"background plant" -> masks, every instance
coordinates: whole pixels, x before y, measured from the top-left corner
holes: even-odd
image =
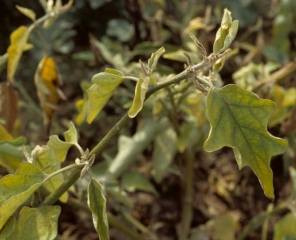
[[[43,184],[44,188],[30,205],[35,206],[52,204],[58,199],[81,209],[85,209],[77,200],[82,201],[86,188],[85,184],[89,184],[88,190],[90,207],[94,214],[93,218],[95,226],[102,238],[106,237],[106,215],[100,211],[105,204],[104,198],[101,192],[101,187],[97,181],[101,183],[106,192],[111,212],[118,214],[142,233],[142,237],[147,234],[149,238],[157,238],[164,227],[157,227],[157,221],[152,227],[157,234],[151,233],[143,223],[139,214],[135,210],[138,204],[149,200],[149,193],[141,201],[137,199],[141,192],[150,192],[161,199],[162,190],[158,187],[163,185],[165,179],[181,179],[182,188],[182,213],[175,223],[180,222],[178,234],[180,238],[184,238],[188,235],[191,220],[196,216],[196,208],[211,221],[191,231],[191,238],[210,235],[214,238],[220,238],[222,229],[218,229],[222,222],[233,225],[229,232],[221,234],[229,239],[234,238],[235,232],[239,229],[234,212],[217,211],[219,204],[214,204],[214,210],[203,206],[207,201],[203,202],[196,207],[191,199],[196,199],[194,188],[194,165],[198,162],[202,164],[207,155],[203,155],[199,161],[194,161],[196,154],[200,154],[202,145],[209,130],[205,116],[204,98],[202,93],[196,91],[193,84],[204,93],[208,95],[207,100],[208,111],[211,104],[217,105],[217,98],[228,99],[227,89],[232,89],[236,96],[230,96],[230,100],[234,100],[238,94],[256,104],[263,104],[254,95],[230,85],[218,91],[211,91],[209,86],[214,78],[217,88],[221,83],[218,73],[208,75],[208,69],[197,74],[191,66],[199,62],[209,64],[221,58],[219,50],[226,50],[223,45],[215,49],[216,54],[209,56],[205,53],[211,52],[208,47],[200,44],[201,38],[190,40],[189,33],[200,29],[210,32],[214,25],[209,20],[211,15],[208,10],[204,18],[198,18],[191,22],[185,19],[182,27],[173,23],[163,23],[164,20],[158,10],[165,9],[165,4],[142,4],[143,17],[132,30],[145,32],[148,37],[151,29],[151,37],[154,43],[143,43],[135,46],[133,52],[123,45],[106,38],[101,41],[91,38],[91,43],[97,64],[105,63],[118,70],[107,68],[104,72],[94,75],[91,88],[89,83],[82,83],[83,90],[89,89],[84,99],[77,102],[76,106],[80,112],[76,119],[76,124],[81,124],[83,119],[87,115],[89,121],[93,120],[96,114],[101,111],[99,117],[95,119],[96,125],[92,124],[90,128],[83,124],[78,131],[83,134],[93,132],[95,128],[100,129],[101,136],[106,136],[90,153],[79,145],[85,145],[85,149],[98,141],[83,144],[78,138],[73,123],[64,136],[65,141],[61,141],[58,136],[51,136],[48,141],[45,133],[46,145],[39,147],[34,144],[34,135],[30,134],[28,139],[32,141],[33,152],[29,149],[26,157],[29,162],[34,164],[38,168],[33,168],[24,162],[16,175],[7,177],[2,180],[7,185],[11,184],[11,179],[21,178],[30,172],[32,176],[32,182],[28,182],[28,186],[23,188],[22,193],[16,192],[17,199],[25,199]],[[246,70],[248,74],[238,74],[242,83],[244,76],[252,76],[263,80],[256,82],[255,88],[244,87],[250,90],[254,90],[263,97],[270,96],[275,96],[274,101],[278,95],[269,95],[270,86],[288,76],[295,70],[295,64],[291,63],[274,65],[269,71],[274,73],[275,77],[265,80],[266,70],[254,72]],[[24,143],[24,138],[13,139],[4,128],[2,134],[4,139],[3,146],[3,164],[8,171],[14,172],[23,154],[20,148]],[[230,185],[238,181],[234,179],[226,180],[224,176],[212,170],[206,182],[209,189],[229,204],[234,204],[231,193],[240,189],[235,189]],[[55,70],[53,76],[44,74],[47,64],[43,63],[49,61],[50,66],[54,66],[52,58],[45,58],[41,62],[35,75],[35,81],[38,87],[41,105],[43,104],[47,126],[52,113],[56,109],[46,102],[53,99],[47,99],[46,91],[37,84],[40,80],[50,80],[59,82],[59,74]],[[287,208],[294,201],[289,199],[273,209],[272,206],[260,214],[248,224],[239,237],[243,240],[253,230],[263,224],[262,233],[262,238],[266,238],[268,231],[268,220],[277,212]],[[168,68],[161,64],[157,63],[157,69],[153,71],[158,59],[163,52],[162,44],[169,53],[163,56],[170,59],[187,62],[187,70],[179,77],[169,76],[165,79],[168,83],[160,80],[172,72],[172,68]],[[78,179],[81,169],[84,175],[92,163],[93,158],[91,157],[93,153],[101,153],[100,162],[91,167],[93,180],[80,181],[78,190],[76,191],[77,199],[73,198],[68,199],[67,194],[61,195]],[[152,31],[160,28],[163,24],[170,26],[170,29],[180,31],[181,40],[185,49],[179,50],[180,46],[167,45],[164,40],[169,38],[170,30],[160,36],[153,35]],[[129,115],[125,115],[117,124],[118,115],[123,113],[122,104],[132,118],[143,108],[143,100],[154,93],[148,100],[136,120],[129,123],[127,128],[122,129],[123,135],[119,139],[118,154],[116,148],[115,141],[110,139],[125,125]],[[250,45],[238,45],[239,48],[250,49],[250,53],[244,58],[237,54],[238,49],[229,52],[227,56],[233,56],[226,63],[232,59],[234,64],[246,62],[258,55]],[[13,82],[27,102],[27,110],[42,113],[27,93],[27,89]],[[110,224],[124,231],[131,237],[137,238],[141,237],[120,224],[109,211],[108,216]],[[285,108],[286,115],[278,114],[283,118],[274,124],[278,123],[293,116],[291,109],[293,105],[293,91],[291,87],[291,94],[284,94],[290,102]],[[270,174],[267,178],[261,177],[261,182],[266,195],[272,199],[273,195]],[[36,214],[49,218],[56,219],[59,209],[53,210],[54,214],[48,217],[42,207],[22,210],[24,215],[29,211],[38,209]],[[77,147],[78,152],[70,152],[67,158],[72,159],[67,167],[59,170],[60,164],[55,161],[64,162],[69,148],[73,145]],[[147,64],[131,63],[143,54],[149,54],[154,52]],[[63,132],[63,124],[69,121],[61,120],[62,125],[58,122],[53,122],[53,129],[57,132]],[[154,92],[169,83],[175,83],[183,78],[190,79],[172,87]],[[73,56],[77,59],[89,60],[91,55],[86,51]],[[16,102],[11,85],[4,84],[0,86],[5,90],[8,86],[11,102]],[[14,216],[5,224],[4,235],[12,229]],[[72,172],[61,185],[62,177],[54,172]],[[206,149],[211,150],[217,147],[217,142],[213,145],[210,137],[206,143]],[[126,41],[120,38],[120,34],[114,36],[115,20],[109,24],[114,32],[109,31],[110,36]],[[281,227],[275,227],[274,239],[284,234],[293,235],[287,232],[279,233]],[[15,196],[4,200],[5,204],[20,206],[15,202]],[[55,95],[51,104],[55,104],[57,98],[63,96],[59,90],[54,89]],[[189,4],[179,5],[177,9],[184,12],[191,8]],[[22,233],[21,211],[17,225],[16,232]],[[264,117],[271,113],[272,106],[271,102],[264,101],[268,113]],[[114,95],[111,101],[107,103],[105,110],[100,110],[107,101],[106,96]],[[14,121],[6,121],[18,118],[9,115],[3,117],[7,124]],[[223,65],[217,61],[213,70],[220,71]],[[215,123],[211,113],[208,114],[212,127]],[[10,127],[16,134],[18,124],[17,120],[15,125]],[[236,150],[236,158],[241,166],[245,165],[240,159]],[[107,94],[103,96],[96,89],[105,89]],[[93,199],[100,199],[99,205],[92,205]],[[135,84],[136,79],[136,86],[135,99],[132,100]],[[10,216],[6,206],[2,205],[6,212],[6,216]],[[183,63],[178,67],[180,72],[183,71]],[[107,135],[108,126],[114,126]],[[152,157],[151,164],[144,159]],[[187,16],[196,14],[193,9]],[[141,22],[146,23],[146,28],[141,27]],[[277,139],[273,139],[280,144],[286,144]],[[25,43],[27,41],[22,41],[23,47],[28,48]],[[226,128],[230,132],[229,127],[224,125],[220,129]],[[291,217],[287,215],[289,221],[294,218],[292,213]],[[73,163],[78,154],[82,156]],[[117,88],[121,81],[124,87]],[[127,193],[137,191],[128,197]],[[57,11],[59,5],[58,1],[55,6]],[[187,50],[186,55],[182,54],[183,50]],[[221,111],[226,108],[222,103]],[[282,109],[276,100],[278,109]],[[71,90],[66,95],[71,97]],[[155,206],[151,201],[148,206]],[[285,149],[280,147],[278,153]],[[42,92],[46,96],[42,100]],[[279,100],[279,104],[283,104],[283,100]],[[259,122],[267,123],[267,119]],[[12,150],[14,154],[6,154]],[[145,154],[138,158],[144,150]],[[269,171],[269,163],[265,167]],[[251,142],[255,140],[252,134]],[[7,167],[7,162],[13,164]],[[42,196],[48,196],[43,201]],[[227,102],[226,106],[234,103]],[[219,140],[219,136],[212,139]],[[3,57],[4,62],[8,55]],[[110,125],[106,124],[105,117]],[[151,185],[150,178],[154,179]],[[292,136],[290,142],[294,143]],[[216,38],[215,43],[220,43]],[[106,83],[111,83],[106,88]],[[41,168],[46,175],[41,173]],[[103,151],[106,146],[110,147]],[[47,86],[51,90],[51,85]],[[242,104],[241,99],[238,104]],[[15,112],[10,110],[5,112]],[[252,115],[259,116],[258,113]],[[229,176],[229,171],[225,174]],[[198,173],[198,177],[203,175]],[[253,85],[248,82],[249,86]],[[150,89],[146,88],[150,85]],[[172,144],[164,144],[168,142]]]

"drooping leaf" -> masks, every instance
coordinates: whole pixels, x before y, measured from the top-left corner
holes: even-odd
[[[99,73],[94,76],[93,75],[92,81],[93,85],[87,90],[88,97],[87,120],[88,123],[91,123],[105,105],[121,82],[123,81],[123,74],[120,72],[116,70],[112,69],[106,69],[105,72]],[[112,73],[109,72],[111,71]]]
[[[4,240],[8,239],[8,238],[11,234],[13,231],[15,227],[15,224],[16,220],[15,216],[11,216],[3,227],[0,231],[0,240]]]
[[[156,136],[154,143],[154,149],[152,159],[152,169],[151,173],[156,182],[160,183],[162,180],[172,161],[177,149],[177,135],[175,131],[171,128],[166,129]]]
[[[13,32],[10,36],[10,39],[11,43],[7,51],[8,55],[8,59],[7,74],[8,81],[12,82],[20,59],[26,45],[31,30],[24,26],[21,26]]]
[[[5,125],[6,129],[10,132],[12,132],[14,127],[15,121],[17,120],[18,114],[18,95],[16,91],[6,82],[4,82],[0,84],[0,118],[5,121]]]
[[[45,56],[40,62],[36,71],[34,79],[40,104],[43,110],[43,114],[44,124],[47,128],[49,130],[52,120],[53,115],[57,107],[59,99],[66,99],[59,87],[63,84],[62,83],[61,78],[59,74],[57,65],[53,58]]]
[[[0,181],[0,230],[6,222],[19,207],[28,200],[33,193],[39,188],[45,179],[46,175],[33,165],[27,162],[19,164],[17,171],[14,175],[7,175],[3,177]]]
[[[236,160],[240,169],[248,165],[257,176],[266,196],[272,199],[274,198],[273,183],[273,175],[270,166],[271,157],[283,153],[287,148],[287,141],[273,136],[267,130],[267,126],[268,120],[274,109],[274,105],[272,101],[259,99],[257,95],[234,85],[228,85],[218,90],[214,88],[211,89],[207,97],[206,103],[207,109],[207,117],[211,125],[211,130],[209,136],[204,145],[205,151],[212,152],[226,146],[233,148]]]
[[[58,223],[58,218],[60,214],[61,210],[61,206],[42,206],[38,208],[32,208],[24,206],[20,212],[15,228],[13,232],[8,239],[9,240],[37,239],[44,240],[53,240],[57,237]]]
[[[17,168],[21,162],[21,160],[24,156],[22,151],[22,147],[25,143],[26,142],[24,138],[20,137],[21,138],[13,139],[12,137],[1,124],[0,126],[0,165],[4,167],[9,173],[14,173]]]
[[[274,227],[274,233],[273,240],[294,239],[296,239],[296,227],[295,229],[296,223],[296,214],[292,212],[287,214],[278,221],[276,223]]]
[[[92,213],[93,223],[95,228],[98,233],[100,240],[109,240],[108,227],[108,223],[106,211],[106,199],[103,194],[102,187],[99,182],[92,178],[88,187],[88,205]]]
[[[138,172],[134,171],[124,174],[122,177],[121,183],[123,187],[124,188],[128,191],[130,192],[134,192],[135,190],[139,190],[147,192],[152,193],[156,196],[158,196],[158,194],[155,188],[154,187],[144,175]]]
[[[16,5],[16,8],[23,14],[29,18],[33,21],[35,21],[36,17],[36,15],[34,11],[30,9]]]
[[[238,29],[238,25],[239,21],[238,20],[232,21],[231,12],[224,8],[224,12],[220,28],[218,29],[213,47],[213,52],[215,53],[219,53],[224,51],[229,47],[231,43],[234,39],[237,33]]]
[[[161,56],[165,51],[164,47],[162,47],[159,49],[154,53],[152,53],[152,54],[148,61],[148,68],[150,71],[150,73],[152,73],[156,67],[157,64],[159,59]]]

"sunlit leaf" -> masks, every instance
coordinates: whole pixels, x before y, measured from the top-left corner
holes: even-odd
[[[26,142],[24,138],[20,138],[14,139],[12,137],[2,125],[0,125],[0,165],[4,167],[9,173],[14,173],[17,168],[21,162],[21,160],[24,156],[22,151],[22,147],[25,143]]]
[[[92,81],[93,85],[87,90],[88,97],[87,120],[88,123],[91,123],[105,105],[112,95],[118,86],[123,80],[123,74],[118,71],[114,70],[106,69],[106,71],[105,72],[99,73],[94,76],[93,75]],[[112,73],[108,72],[112,71]]]
[[[220,28],[218,29],[213,47],[213,52],[215,53],[219,53],[224,51],[229,47],[231,43],[234,39],[237,33],[238,29],[238,25],[239,21],[238,20],[232,21],[231,12],[226,9],[225,8],[224,12]]]
[[[10,36],[10,46],[9,46],[7,51],[8,55],[8,59],[7,74],[8,81],[13,81],[16,70],[20,59],[26,45],[31,30],[24,26],[21,26],[13,32]]]
[[[159,59],[161,56],[165,51],[164,47],[162,47],[159,49],[154,53],[152,53],[152,54],[148,61],[148,67],[151,73],[152,72],[153,72],[156,67],[157,64]]]
[[[12,234],[8,239],[9,240],[37,239],[52,240],[56,239],[58,227],[58,218],[60,214],[61,210],[61,206],[42,206],[38,208],[30,208],[25,206],[21,210],[14,230]]]
[[[154,143],[154,149],[152,159],[152,172],[151,170],[152,175],[156,182],[160,183],[169,167],[177,150],[177,136],[175,132],[172,128],[168,128],[158,134],[156,137]]]
[[[87,108],[88,96],[86,90],[91,87],[90,83],[83,81],[80,85],[83,91],[83,99],[78,100],[75,104],[76,108],[78,112],[77,116],[75,118],[75,122],[77,125],[81,125],[86,118],[87,114]]]
[[[132,118],[133,118],[142,110],[148,88],[150,81],[150,77],[146,77],[145,80],[144,80],[140,78],[137,83],[136,86],[135,90],[135,94],[132,105],[128,112],[129,117]]]
[[[19,207],[26,202],[35,191],[40,187],[42,183],[45,179],[46,175],[33,165],[27,162],[19,164],[17,171],[14,175],[7,175],[3,177],[0,181],[0,230],[6,222]]]
[[[33,21],[35,21],[36,17],[36,15],[33,10],[23,7],[16,5],[16,8],[23,14],[29,18]]]
[[[132,192],[138,190],[147,192],[152,193],[157,196],[159,195],[154,187],[144,175],[138,172],[134,171],[133,172],[129,172],[123,175],[122,178],[121,183],[124,189],[125,188],[127,191]]]
[[[4,240],[8,239],[8,235],[9,237],[13,231],[15,227],[15,224],[16,220],[15,216],[11,216],[3,227],[0,231],[0,240]]]
[[[58,101],[60,99],[66,99],[59,87],[62,83],[61,78],[59,74],[57,65],[53,58],[49,57],[44,57],[40,62],[36,71],[34,79],[40,104],[43,110],[43,114],[44,124],[48,129],[51,124],[53,115],[57,107]]]
[[[287,214],[278,221],[276,223],[274,227],[274,233],[273,240],[294,239],[296,239],[296,227],[295,229],[296,223],[296,214],[292,212]]]
[[[70,126],[69,130],[68,130],[64,133],[65,139],[66,142],[69,143],[73,144],[74,145],[78,144],[78,138],[76,129],[72,122],[71,121]]]
[[[95,179],[91,179],[90,183],[88,187],[88,205],[92,213],[93,223],[95,228],[98,233],[100,240],[109,240],[108,227],[108,223],[106,211],[106,200],[103,194],[102,187]]]
[[[272,199],[274,198],[273,181],[273,175],[270,166],[270,161],[272,156],[280,154],[286,151],[288,143],[284,140],[273,136],[267,132],[267,126],[268,120],[274,110],[274,105],[272,101],[259,99],[257,95],[234,85],[228,85],[218,90],[214,88],[211,89],[207,97],[206,103],[207,111],[207,117],[211,125],[211,130],[209,136],[204,145],[205,151],[212,152],[226,146],[233,148],[236,160],[240,169],[249,165],[257,176],[266,196]]]

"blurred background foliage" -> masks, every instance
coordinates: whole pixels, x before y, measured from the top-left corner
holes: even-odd
[[[186,149],[194,149],[193,215],[189,239],[265,239],[282,239],[281,225],[286,221],[295,221],[294,215],[283,215],[288,212],[287,205],[294,210],[289,201],[296,197],[289,176],[289,168],[295,181],[294,167],[296,166],[295,151],[296,89],[295,66],[296,50],[296,0],[223,0],[217,1],[174,0],[76,0],[70,11],[61,17],[48,29],[39,28],[28,38],[35,48],[24,53],[16,74],[16,88],[20,97],[19,107],[20,112],[12,134],[16,136],[25,136],[29,145],[43,144],[49,138],[43,132],[42,115],[33,79],[35,70],[46,49],[56,60],[64,83],[62,88],[68,100],[61,102],[50,133],[62,135],[69,121],[74,121],[79,133],[81,146],[91,149],[109,130],[131,105],[135,85],[131,82],[124,82],[91,125],[84,123],[86,95],[85,90],[89,87],[92,76],[108,67],[115,68],[127,75],[142,75],[138,59],[145,60],[160,47],[164,46],[166,51],[151,78],[157,79],[183,71],[186,60],[182,52],[187,50],[195,64],[202,60],[202,56],[188,35],[192,32],[204,46],[209,55],[212,51],[212,47],[225,7],[231,11],[233,19],[239,19],[239,32],[232,46],[232,50],[223,68],[217,77],[217,86],[233,83],[256,93],[261,97],[272,99],[277,106],[269,124],[272,132],[289,140],[290,149],[284,156],[278,157],[271,163],[274,171],[276,199],[273,205],[265,198],[258,182],[248,168],[238,172],[232,153],[226,149],[211,154],[204,153],[202,146],[209,129],[205,114],[204,97],[187,82],[160,91],[147,101],[139,117],[130,120],[117,139],[113,139],[92,170],[94,177],[102,182],[110,178],[107,190],[109,209],[149,239],[177,239],[181,213],[183,185],[186,177],[182,157]],[[35,10],[38,18],[45,13],[37,0],[11,0],[1,2],[0,15],[2,19],[0,30],[0,55],[5,53],[10,42],[9,36],[18,26],[29,24],[29,20],[15,9],[15,4]],[[82,211],[75,212],[66,206],[61,217],[60,239],[96,239],[88,217]],[[80,180],[74,193],[81,201],[85,200],[86,182]],[[111,235],[116,239],[126,239],[120,232],[111,229]],[[264,228],[266,222],[276,223],[275,227]],[[6,80],[6,71],[1,71],[1,82]],[[74,157],[76,152],[72,151],[69,158]],[[43,35],[45,42],[40,39],[39,34]]]

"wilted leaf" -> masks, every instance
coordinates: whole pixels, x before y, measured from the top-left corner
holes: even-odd
[[[49,57],[44,57],[40,62],[36,71],[34,79],[37,90],[38,97],[44,114],[43,113],[44,124],[48,129],[51,124],[53,115],[57,107],[58,101],[60,99],[66,99],[59,87],[62,83],[61,78],[58,71],[58,68],[53,58]]]
[[[58,227],[58,218],[61,211],[61,206],[42,206],[38,208],[31,208],[24,206],[20,212],[17,223],[14,230],[12,234],[7,240],[20,240],[29,239],[52,240],[56,239]]]
[[[219,53],[224,51],[229,47],[231,43],[234,39],[237,33],[238,29],[238,25],[239,21],[238,20],[232,21],[231,12],[226,9],[225,8],[221,24],[221,27],[218,29],[213,47],[213,52],[215,53]]]
[[[23,7],[16,5],[16,8],[23,14],[29,18],[33,21],[35,21],[36,17],[36,15],[33,10]]]
[[[21,138],[13,139],[12,137],[1,124],[0,127],[0,165],[4,167],[9,173],[14,173],[17,168],[21,162],[22,157],[24,156],[22,150],[22,146],[26,143],[25,139],[20,137]]]
[[[87,121],[90,124],[105,105],[112,95],[118,86],[123,80],[123,74],[116,70],[112,69],[106,69],[105,72],[100,73],[93,76],[92,81],[93,85],[87,90],[88,98]],[[108,73],[111,71],[113,73]]]
[[[234,85],[228,85],[218,90],[213,87],[208,94],[206,102],[207,110],[207,117],[211,125],[211,130],[208,138],[204,144],[205,150],[211,152],[226,146],[233,148],[236,160],[240,169],[248,165],[257,176],[266,196],[272,199],[274,198],[273,185],[273,175],[270,166],[270,160],[272,156],[283,153],[287,148],[287,141],[273,136],[267,132],[267,126],[268,120],[274,109],[274,105],[272,101],[259,99],[257,95]]]
[[[8,239],[8,235],[9,237],[13,231],[15,227],[15,224],[16,220],[15,216],[11,216],[9,219],[0,231],[0,240],[4,240]]]
[[[273,240],[294,239],[296,239],[296,227],[295,229],[296,223],[296,214],[292,212],[287,214],[278,221],[276,223],[274,227],[274,233]]]
[[[91,179],[90,183],[88,187],[88,205],[92,213],[93,223],[95,228],[98,233],[100,240],[109,240],[108,227],[108,223],[106,211],[106,200],[103,194],[101,185],[94,179]]]
[[[129,172],[123,175],[122,178],[121,183],[123,187],[124,188],[128,191],[131,192],[135,192],[133,191],[139,190],[147,192],[152,193],[156,196],[158,196],[158,194],[155,188],[154,187],[144,175],[138,172],[134,171],[133,172]]]
[[[7,74],[8,81],[12,82],[20,59],[26,45],[31,30],[24,26],[21,26],[13,32],[10,36],[10,39],[11,43],[7,51],[8,55],[8,59]]]
[[[7,175],[3,177],[0,181],[0,230],[6,222],[19,207],[27,201],[30,197],[41,185],[45,179],[46,175],[33,165],[27,162],[19,164],[17,171],[14,175]]]
[[[5,121],[5,125],[6,129],[10,132],[12,132],[14,127],[15,122],[18,116],[18,95],[16,91],[6,82],[4,82],[0,84],[0,118]]]
[[[151,170],[152,175],[156,182],[160,183],[169,167],[177,150],[177,135],[173,129],[171,128],[167,128],[156,136],[154,143],[154,149],[152,159],[152,172]]]
[[[134,118],[141,110],[143,107],[143,106],[150,81],[150,77],[146,77],[145,80],[144,80],[140,78],[137,83],[136,86],[135,90],[135,94],[132,105],[128,112],[128,114],[130,118]]]
[[[159,59],[161,56],[165,51],[164,47],[162,47],[159,49],[154,53],[152,53],[152,54],[148,61],[148,68],[151,74],[153,72],[156,67],[157,64]]]

